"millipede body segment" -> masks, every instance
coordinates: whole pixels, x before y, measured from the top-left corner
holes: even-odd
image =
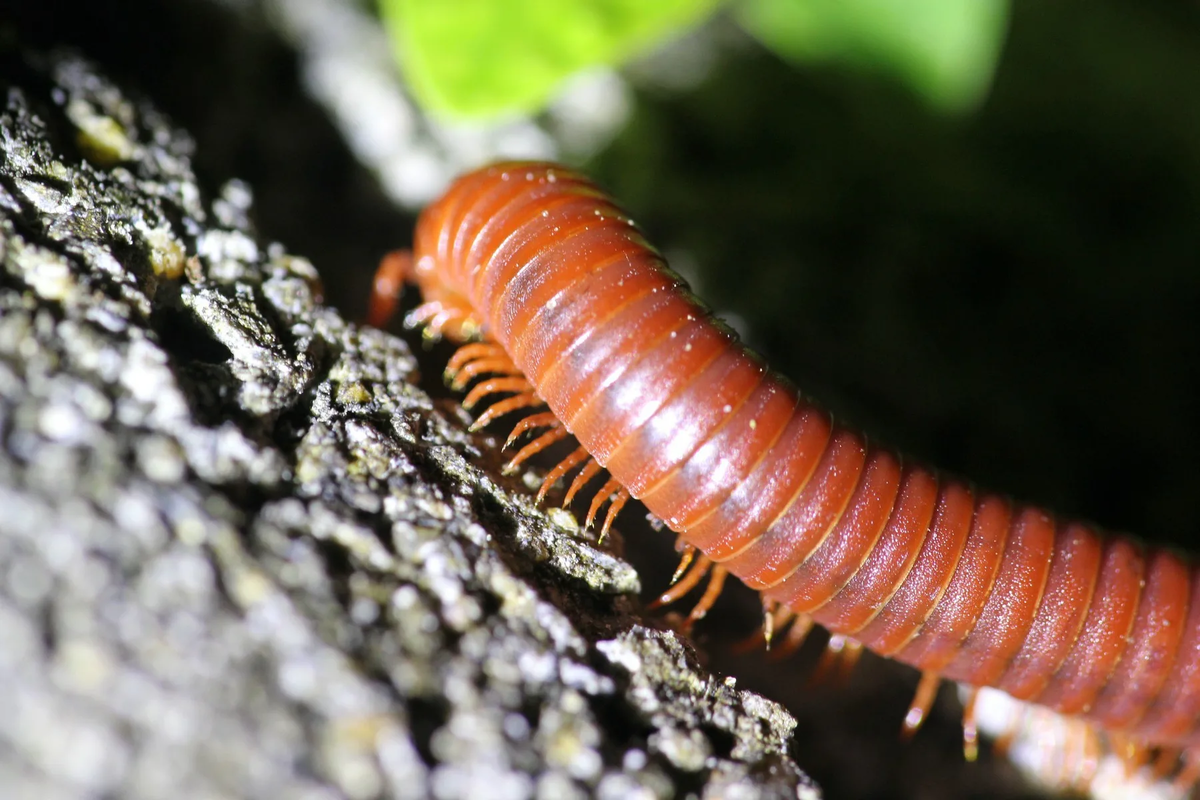
[[[602,467],[611,475],[589,513],[589,521],[606,498],[618,506],[632,495],[667,524],[707,568],[725,569],[762,594],[778,620],[792,615],[815,621],[844,638],[924,671],[975,686],[996,686],[1015,697],[1088,719],[1110,733],[1196,759],[1200,751],[1200,569],[1182,556],[990,493],[906,459],[837,422],[770,369],[700,303],[619,208],[591,182],[566,168],[546,163],[506,163],[462,176],[419,220],[411,262],[401,258],[381,269],[377,303],[400,276],[418,283],[425,301],[415,314],[435,335],[478,341],[461,349],[449,371],[463,380],[482,377],[467,402],[504,392],[491,417],[544,403],[551,410],[527,418],[514,434],[543,431],[515,461],[572,434],[583,448],[550,473],[551,482],[583,464],[570,495]]]

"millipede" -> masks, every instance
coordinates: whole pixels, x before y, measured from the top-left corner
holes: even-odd
[[[402,283],[416,283],[423,298],[409,320],[460,345],[446,369],[468,409],[487,402],[474,427],[523,410],[505,446],[521,444],[507,465],[512,470],[548,447],[572,436],[578,447],[545,474],[537,499],[570,475],[564,505],[597,477],[605,478],[588,507],[585,525],[591,526],[607,502],[601,537],[627,500],[637,499],[677,535],[683,562],[662,602],[674,601],[709,579],[687,623],[705,616],[730,573],[763,596],[763,637],[795,646],[816,623],[830,630],[832,647],[850,660],[863,648],[918,668],[922,678],[902,728],[910,733],[922,724],[943,678],[968,686],[963,728],[969,756],[975,740],[974,689],[985,686],[1087,723],[1136,764],[1154,756],[1156,769],[1186,791],[1200,779],[1200,570],[1189,557],[1015,501],[901,456],[838,421],[769,368],[699,301],[617,204],[583,175],[547,162],[493,164],[459,178],[417,221],[413,250],[388,255],[376,275],[368,321],[379,326],[394,313]]]

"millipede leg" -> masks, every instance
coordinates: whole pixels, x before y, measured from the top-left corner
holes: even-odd
[[[454,375],[450,383],[451,388],[457,391],[463,390],[470,381],[479,376],[489,374],[497,376],[514,377],[521,375],[520,372],[508,357],[500,358],[493,358],[489,357],[472,360],[464,364]]]
[[[849,637],[839,634],[833,634],[830,638],[824,651],[810,679],[810,684],[818,684],[824,681],[829,673],[836,669],[837,674],[834,680],[839,683],[844,682],[861,656],[862,645]]]
[[[1173,784],[1176,789],[1182,793],[1187,793],[1194,789],[1200,781],[1200,751],[1193,749],[1184,756],[1184,766],[1177,776]]]
[[[443,307],[439,304],[427,304],[438,308],[435,314],[429,315],[425,305],[417,307],[409,319],[409,324],[415,326],[424,325],[423,336],[427,339],[436,339],[442,335],[445,328],[453,322],[465,327],[469,319],[469,315],[461,309],[452,307]]]
[[[601,506],[621,488],[619,483],[615,479],[611,478],[602,485],[601,489],[597,492],[592,501],[585,519],[585,529],[590,529]]]
[[[1059,767],[1061,778],[1059,782],[1068,784],[1081,793],[1085,793],[1097,774],[1105,751],[1101,737],[1089,726],[1078,720],[1071,720],[1074,724],[1070,725],[1062,748]],[[1120,745],[1112,739],[1114,753],[1119,749],[1124,751],[1124,744],[1127,740],[1122,739]],[[1125,756],[1121,753],[1120,757],[1124,760]]]
[[[711,568],[709,582],[703,594],[684,622],[683,629],[686,633],[698,621],[706,615],[718,598],[723,588],[728,573],[727,569],[718,564],[714,564]]]
[[[1151,748],[1144,743],[1140,743],[1132,755],[1131,763],[1127,765],[1131,774],[1145,767],[1150,763],[1152,752]]]
[[[813,618],[807,614],[798,614],[788,611],[783,624],[789,624],[779,647],[772,652],[770,657],[770,661],[779,661],[789,657],[796,653],[803,644],[815,625]]]
[[[1047,762],[1046,775],[1050,776],[1053,784],[1071,788],[1077,791],[1080,787],[1078,778],[1072,776],[1069,770],[1073,768],[1073,755],[1069,749],[1071,742],[1069,735],[1056,749],[1051,751]]]
[[[1131,737],[1110,733],[1108,738],[1113,752],[1121,759],[1125,772],[1127,778],[1146,764],[1149,759],[1150,751],[1145,744],[1137,741]]]
[[[403,284],[411,278],[413,261],[411,252],[406,250],[398,250],[385,255],[380,264],[373,279],[366,322],[373,327],[382,328],[394,317],[402,291]]]
[[[940,674],[932,671],[923,671],[913,700],[905,717],[902,729],[902,738],[907,739],[912,737],[921,726],[926,718],[934,700],[941,682]]]
[[[793,619],[794,614],[776,601],[763,597],[762,601],[763,611],[763,624],[750,636],[736,643],[733,647],[734,652],[739,654],[763,647],[770,653],[775,633],[782,630]]]
[[[509,435],[502,449],[507,449],[521,436],[528,431],[548,428],[566,430],[562,424],[552,412],[543,412],[528,416],[518,421]]]
[[[526,460],[551,445],[565,438],[568,434],[564,427],[553,428],[522,447],[504,466],[502,470],[504,474],[511,474]]]
[[[1017,726],[1014,724],[1000,734],[994,734],[991,747],[991,751],[995,756],[1000,757],[1006,756],[1014,743],[1018,732]]]
[[[598,541],[603,542],[611,528],[613,522],[619,512],[630,498],[628,491],[623,486],[613,497],[604,521]]]
[[[1096,729],[1088,725],[1081,723],[1083,742],[1082,752],[1083,758],[1080,774],[1085,786],[1090,786],[1098,773],[1104,753],[1102,737],[1097,733]]]
[[[413,327],[419,327],[427,324],[438,315],[444,312],[445,308],[441,302],[431,301],[420,304],[412,310],[406,318],[406,324]]]
[[[764,647],[769,652],[775,628],[775,616],[779,609],[779,602],[762,597],[763,617],[763,622],[761,628],[761,636]]]
[[[469,362],[481,359],[507,357],[506,353],[498,343],[486,341],[484,342],[470,342],[459,347],[447,362],[445,373],[451,380]]]
[[[470,426],[470,430],[478,431],[497,419],[519,409],[542,405],[541,399],[534,391],[528,391],[502,400],[490,406],[480,414]]]
[[[569,487],[563,500],[562,507],[565,508],[569,506],[577,493],[584,486],[595,476],[602,470],[599,463],[589,457],[588,461],[573,480]]]
[[[847,638],[838,660],[835,682],[840,685],[845,684],[859,661],[863,651],[863,645],[855,639]]]
[[[977,719],[976,718],[976,706],[978,695],[978,687],[971,687],[963,708],[963,747],[964,759],[968,762],[973,762],[977,760],[979,751]]]
[[[839,657],[845,643],[845,637],[838,634],[832,634],[829,639],[820,657],[816,666],[808,678],[808,686],[812,687],[822,684],[826,681],[828,674]]]
[[[647,607],[651,610],[674,602],[685,595],[699,583],[712,567],[712,561],[701,554],[694,562],[682,579],[670,587]]]
[[[590,458],[590,454],[582,447],[578,448],[566,457],[545,476],[537,494],[535,502],[540,505],[543,501],[547,493],[554,483],[581,463]]]
[[[699,549],[689,544],[683,543],[681,552],[681,559],[670,581],[670,585],[676,584],[687,570],[688,566],[692,563]]]
[[[465,397],[462,404],[468,410],[474,407],[483,398],[493,394],[506,393],[521,394],[533,392],[533,388],[525,377],[501,377],[487,379],[476,385]]]
[[[1152,774],[1156,781],[1161,781],[1176,771],[1182,754],[1178,748],[1168,747],[1160,748],[1151,768]]]

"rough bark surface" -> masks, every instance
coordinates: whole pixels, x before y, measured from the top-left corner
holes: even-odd
[[[629,614],[639,578],[628,564],[594,546],[566,517],[550,518],[479,466],[481,454],[460,425],[411,384],[416,362],[403,339],[351,324],[320,301],[317,274],[310,262],[257,239],[247,220],[252,199],[235,179],[210,198],[195,180],[190,138],[75,55],[8,53],[0,60],[0,263],[0,781],[3,797],[255,797],[322,798],[817,797],[787,753],[793,719],[779,707],[706,673],[675,634],[647,627]]]

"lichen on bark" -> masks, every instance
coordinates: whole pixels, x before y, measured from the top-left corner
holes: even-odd
[[[5,94],[0,119],[0,626],[0,682],[12,703],[0,717],[0,794],[13,797],[162,796],[395,797],[812,797],[817,793],[787,753],[793,720],[779,707],[703,671],[682,639],[636,616],[637,573],[577,530],[538,511],[522,491],[482,468],[478,444],[413,384],[415,359],[404,339],[352,324],[321,302],[317,267],[254,233],[250,192],[232,176],[212,195],[194,177],[192,140],[152,107],[73,54],[8,52],[0,62]]]

